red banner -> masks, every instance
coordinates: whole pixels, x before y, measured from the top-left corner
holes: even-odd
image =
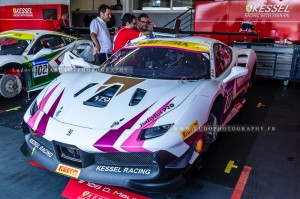
[[[61,14],[65,12],[68,12],[69,8],[69,6],[67,5],[53,4],[49,5],[22,5],[4,6],[0,6],[0,32],[3,31],[15,29],[28,29],[37,30],[41,29],[41,24],[43,20],[43,11],[49,9],[55,9],[57,14],[57,17],[60,18]]]
[[[70,199],[125,199],[151,199],[128,191],[123,189],[118,188],[113,186],[107,185],[98,184],[85,181],[79,181],[75,179],[70,179],[70,180],[62,194],[62,196],[67,198]]]
[[[300,0],[244,0],[242,1],[221,1],[217,2],[211,1],[196,1],[195,6],[195,25],[194,27],[195,31],[224,32],[238,32],[243,21],[249,21],[253,22],[254,30],[259,33],[259,37],[269,37],[274,38],[277,42],[282,42],[285,38],[294,41],[300,41]],[[221,36],[211,35],[211,37],[215,38],[227,43],[229,37],[225,36]],[[243,39],[243,36],[231,36],[230,41]]]

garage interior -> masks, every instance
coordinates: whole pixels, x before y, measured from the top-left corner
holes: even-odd
[[[172,28],[176,19],[181,19],[182,31],[192,31],[195,35],[212,37],[232,46],[242,48],[251,48],[256,51],[259,63],[254,84],[249,92],[246,104],[228,125],[241,126],[258,126],[266,129],[249,132],[221,132],[204,157],[201,169],[189,178],[186,184],[180,189],[170,193],[140,193],[122,188],[127,191],[135,193],[148,198],[206,198],[210,199],[221,198],[243,199],[278,198],[296,199],[300,197],[300,160],[297,154],[300,150],[300,122],[299,118],[300,106],[300,52],[299,43],[300,39],[299,30],[300,25],[299,16],[300,3],[296,0],[260,0],[240,2],[236,1],[198,1],[188,0],[184,1],[170,0],[160,1],[122,0],[122,10],[113,10],[116,27],[120,27],[120,19],[123,13],[129,12],[137,16],[141,13],[147,13],[156,23],[158,27]],[[29,98],[26,92],[12,99],[0,98],[0,145],[1,149],[0,158],[0,198],[20,198],[24,199],[45,198],[65,198],[63,194],[71,178],[50,172],[24,157],[20,151],[20,147],[24,141],[21,125],[24,114],[39,92],[31,92]],[[114,6],[118,1],[98,0],[75,1],[75,0],[29,1],[19,0],[9,1],[2,0],[0,4],[0,31],[26,28],[8,20],[7,7],[27,7],[31,5],[46,7],[55,3],[58,17],[66,5],[69,10],[73,29],[77,27],[85,27],[84,17],[88,16],[97,15],[97,7],[102,3]],[[255,22],[253,16],[246,18],[245,6],[259,3],[285,6],[279,14],[289,11],[285,17],[275,18],[271,16],[260,15]],[[251,20],[254,24],[255,32],[243,34],[239,33],[241,22]],[[237,14],[232,9],[241,10]],[[39,21],[43,20],[40,15]]]

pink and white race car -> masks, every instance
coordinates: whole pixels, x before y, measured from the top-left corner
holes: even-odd
[[[70,177],[88,181],[125,187],[136,190],[155,192],[173,190],[184,183],[185,174],[197,167],[202,154],[217,137],[217,131],[213,128],[202,128],[206,126],[224,126],[244,106],[246,94],[255,74],[256,60],[256,53],[250,49],[238,49],[230,47],[214,39],[192,36],[185,37],[170,37],[147,39],[142,40],[117,52],[98,68],[83,60],[70,52],[66,53],[65,58],[70,58],[69,63],[81,70],[86,66],[91,65],[91,70],[80,72],[70,72],[58,77],[41,92],[24,115],[23,129],[25,137],[25,142],[21,149],[24,154],[50,170]]]

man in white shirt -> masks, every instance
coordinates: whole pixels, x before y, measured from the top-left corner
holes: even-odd
[[[107,5],[103,4],[99,6],[98,12],[99,10],[99,15],[97,18],[93,19],[90,25],[90,30],[91,38],[94,44],[93,55],[95,56],[96,64],[100,65],[110,57],[113,48],[112,43],[110,39],[110,34],[106,24],[110,19],[111,17],[111,8]]]

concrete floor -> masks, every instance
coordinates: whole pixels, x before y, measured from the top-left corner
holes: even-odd
[[[185,199],[192,198],[223,199],[230,198],[241,174],[243,168],[246,164],[252,168],[242,196],[246,199],[282,199],[295,199],[300,198],[300,159],[297,155],[300,151],[300,121],[299,117],[300,107],[300,84],[284,87],[280,81],[266,80],[256,80],[253,89],[250,91],[248,101],[240,113],[231,121],[229,125],[250,125],[273,126],[277,129],[271,132],[224,132],[219,135],[217,140],[210,148],[205,156],[203,168],[189,180],[185,186],[167,197]],[[20,128],[20,124],[23,115],[31,101],[26,101],[26,94],[22,95],[14,99],[6,99],[0,98],[0,144],[1,149],[0,158],[0,198],[37,199],[50,199],[63,198],[61,194],[69,180],[69,178],[30,165],[28,159],[21,154],[19,148],[23,142],[23,136]],[[224,172],[226,166],[231,159],[237,167],[228,174]],[[166,194],[141,194],[153,198],[166,198]],[[13,108],[21,106],[18,110],[6,112],[1,111]]]

